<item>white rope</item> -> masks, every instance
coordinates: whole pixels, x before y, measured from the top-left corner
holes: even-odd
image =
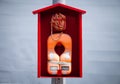
[[[59,40],[63,33],[63,32],[57,34],[59,34],[56,39],[55,37],[54,39],[53,34],[53,29],[51,24],[51,36],[52,40],[56,41]]]
[[[66,62],[58,61],[49,61],[50,63],[63,65],[70,65],[71,63],[70,62]]]

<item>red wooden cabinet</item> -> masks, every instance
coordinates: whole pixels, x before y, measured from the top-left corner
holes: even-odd
[[[82,14],[85,14],[86,12],[86,11],[69,6],[58,3],[59,4],[56,4],[40,9],[33,11],[33,14],[38,14],[38,52],[37,50],[38,54],[38,77],[82,77]],[[70,35],[72,39],[72,72],[68,75],[52,75],[48,74],[47,67],[47,40],[49,36],[51,33],[50,23],[52,15],[56,13],[61,13],[65,15],[66,17],[66,30],[64,32]]]

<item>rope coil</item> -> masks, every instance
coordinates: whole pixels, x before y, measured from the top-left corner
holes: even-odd
[[[59,40],[63,33],[63,30],[67,29],[66,28],[66,16],[60,13],[57,14],[56,12],[56,14],[52,16],[51,21],[51,36],[52,40],[56,40],[55,41]],[[53,28],[58,31],[60,31],[60,32],[57,38],[54,38],[53,35]]]

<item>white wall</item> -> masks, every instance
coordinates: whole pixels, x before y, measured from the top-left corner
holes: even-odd
[[[120,16],[120,1],[118,0],[66,0],[66,4],[69,5],[79,8],[85,9],[87,12],[83,17],[83,69],[84,73],[82,79],[66,79],[66,84],[120,84],[120,44],[120,20],[119,22]],[[50,79],[38,79],[37,76],[37,15],[32,15],[32,10],[47,6],[52,4],[52,0],[0,0],[0,84],[50,84]]]

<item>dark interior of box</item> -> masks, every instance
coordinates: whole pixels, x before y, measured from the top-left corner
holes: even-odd
[[[80,52],[79,43],[80,43],[79,40],[79,20],[78,16],[79,14],[77,12],[69,10],[70,9],[64,9],[60,7],[56,7],[58,8],[54,8],[44,12],[41,12],[41,18],[40,16],[41,22],[41,33],[40,31],[41,35],[41,76],[48,77],[48,76],[51,77],[56,77],[56,76],[48,74],[47,69],[47,39],[50,34],[51,34],[51,30],[50,25],[51,16],[56,13],[61,13],[65,15],[66,17],[66,30],[63,32],[69,34],[71,36],[72,40],[72,70],[71,74],[67,75],[61,75],[61,77],[80,77],[80,66],[81,68],[79,61],[80,63],[79,50]]]

